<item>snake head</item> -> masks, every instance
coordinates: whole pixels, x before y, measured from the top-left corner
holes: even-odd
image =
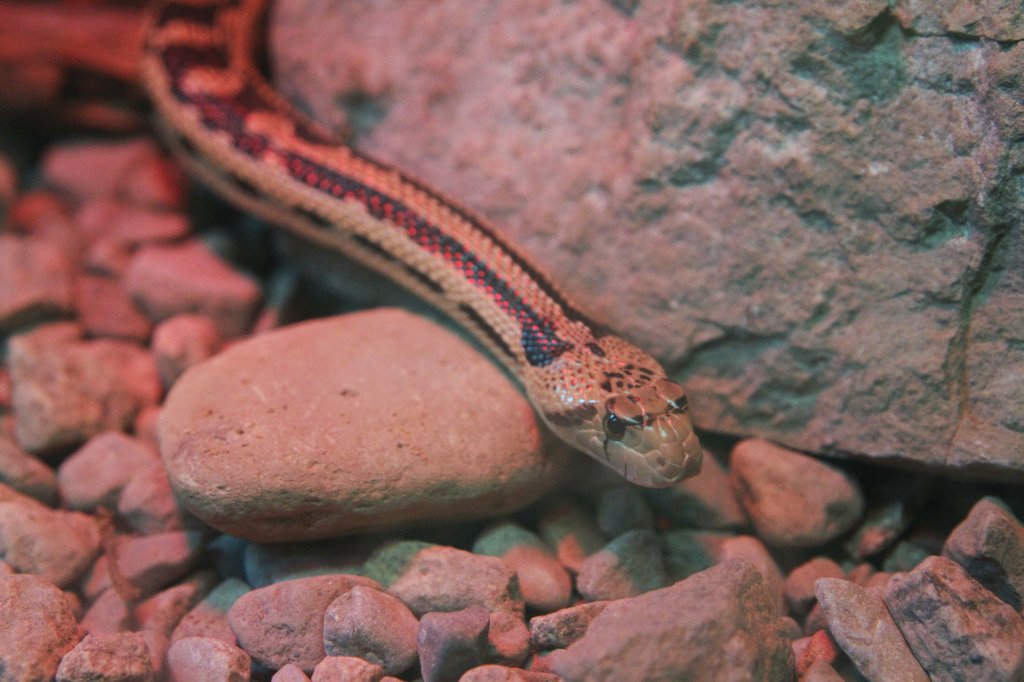
[[[645,487],[666,487],[700,472],[702,458],[702,450],[693,428],[684,391],[680,385],[666,378],[660,378],[649,384],[625,393],[615,394],[605,400],[601,410],[601,434],[591,440],[590,454],[616,470],[629,480]]]
[[[588,354],[574,357],[568,352],[561,359],[564,363],[551,363],[547,380],[537,383],[545,388],[533,402],[546,408],[541,410],[546,422],[562,439],[582,450],[634,483],[647,487],[666,487],[700,472],[703,452],[693,429],[684,389],[677,383],[667,378],[658,363],[631,344],[617,337],[605,336],[583,347]],[[545,397],[553,394],[558,396],[558,401],[545,403]]]

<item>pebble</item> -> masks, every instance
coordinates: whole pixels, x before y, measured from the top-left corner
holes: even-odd
[[[184,313],[198,313],[210,319],[224,338],[235,338],[244,334],[252,323],[261,297],[259,285],[252,279],[233,268],[210,250],[201,241],[193,240],[173,245],[150,245],[142,247],[133,257],[125,274],[125,287],[152,321],[159,322]]]
[[[451,612],[431,612],[423,615],[420,622],[418,637],[420,668],[424,682],[456,682],[463,673],[472,668],[487,662],[487,638],[489,623],[489,614],[486,608],[475,607]]]
[[[502,521],[488,527],[477,538],[472,549],[473,553],[500,557],[508,563],[516,573],[525,604],[535,611],[543,613],[563,608],[568,605],[572,589],[572,581],[570,575],[538,535],[511,521]]]
[[[117,280],[108,276],[88,273],[83,273],[77,277],[77,306],[78,320],[89,336],[118,338],[143,343],[147,341],[152,330],[152,324],[135,303]]]
[[[121,141],[84,142],[49,146],[42,160],[43,175],[49,184],[58,187],[79,199],[116,196],[136,204],[174,207],[182,202],[181,172],[162,155],[153,139],[148,137]]]
[[[496,366],[452,333],[423,318],[395,309],[382,309],[294,324],[238,343],[183,375],[169,393],[160,422],[161,451],[176,493],[190,511],[217,529],[256,541],[293,541],[335,536],[410,523],[426,524],[502,515],[533,502],[559,482],[567,457],[558,449],[546,452],[537,420],[526,400]],[[436,419],[437,414],[458,414],[460,419]],[[439,367],[459,368],[439,373]]]
[[[287,664],[276,672],[271,679],[271,682],[311,682],[309,678],[301,668],[293,664]]]
[[[110,634],[88,634],[61,659],[56,676],[56,682],[150,682],[156,680],[152,665],[150,655],[145,639],[141,635],[131,632],[121,632]]]
[[[41,460],[25,452],[9,437],[0,435],[0,482],[48,506],[54,506],[57,501],[57,479],[54,471]]]
[[[208,570],[201,570],[182,581],[157,593],[133,607],[133,617],[138,629],[156,631],[167,637],[169,645],[170,636],[178,623],[217,583],[218,577],[215,572]]]
[[[494,664],[486,664],[468,670],[459,678],[459,682],[559,682],[558,676],[550,673],[531,671]]]
[[[622,599],[663,587],[667,584],[667,577],[660,540],[657,534],[649,530],[634,530],[625,533],[611,541],[600,551],[590,556],[582,563],[576,581],[577,590],[587,601]]]
[[[531,618],[529,624],[531,643],[536,650],[564,649],[582,637],[593,620],[602,612],[609,602],[603,601],[591,601],[578,604],[552,613]]]
[[[522,618],[504,611],[494,611],[489,614],[488,639],[488,661],[511,666],[517,666],[522,664],[530,654],[530,632]]]
[[[654,530],[655,526],[654,514],[640,490],[636,486],[618,485],[607,489],[600,494],[596,506],[596,517],[598,527],[605,537],[615,538],[631,530]]]
[[[784,611],[784,599],[783,594],[784,578],[782,572],[774,558],[762,542],[757,537],[746,535],[725,538],[718,546],[715,560],[716,564],[733,559],[741,559],[748,562],[754,566],[764,580],[767,591],[774,596],[779,606],[780,611]]]
[[[380,666],[355,657],[343,656],[328,656],[322,660],[315,666],[311,678],[311,682],[379,682],[383,677],[383,672]]]
[[[189,218],[179,211],[160,210],[149,206],[109,197],[100,197],[85,202],[75,215],[75,222],[80,232],[92,243],[102,239],[108,239],[132,248],[151,242],[171,242],[183,239],[190,233]]]
[[[250,678],[251,659],[243,650],[217,639],[201,637],[187,637],[172,643],[167,652],[167,669],[170,682],[248,682]]]
[[[803,679],[809,669],[817,664],[825,663],[831,666],[836,663],[842,653],[835,641],[825,629],[819,629],[810,635],[791,642],[791,647],[796,657],[795,671],[799,679]]]
[[[99,527],[93,518],[78,512],[53,509],[0,483],[0,558],[17,572],[37,575],[60,587],[67,587],[86,571],[99,551],[101,538]]]
[[[118,516],[133,532],[143,535],[150,535],[183,530],[189,525],[189,517],[186,511],[179,506],[172,489],[164,468],[157,459],[135,471],[122,490],[117,503]]]
[[[816,581],[820,578],[834,578],[841,579],[846,577],[845,573],[841,566],[830,558],[818,556],[811,559],[795,568],[786,576],[783,586],[783,593],[790,612],[797,617],[803,617],[813,606],[816,599],[815,587]]]
[[[932,555],[908,573],[893,576],[888,583],[884,596],[885,604],[920,664],[933,679],[994,680],[1016,680],[1024,678],[1024,619],[1011,607],[1003,602],[968,575],[966,571],[951,559]]]
[[[417,617],[431,611],[454,611],[479,605],[489,611],[503,610],[521,616],[525,610],[514,570],[502,559],[474,554],[454,548],[415,541],[403,541],[387,545],[376,552],[367,560],[364,569],[366,575],[379,581],[389,593],[403,602]]]
[[[128,342],[105,339],[79,341],[80,329],[72,323],[57,323],[37,328],[30,332],[11,337],[8,342],[8,364],[11,374],[16,439],[21,447],[32,453],[46,453],[79,445],[91,436],[107,430],[125,430],[140,410],[155,403],[162,392],[152,355]]]
[[[323,641],[327,656],[354,656],[380,666],[384,674],[398,675],[414,665],[418,659],[417,647],[418,621],[412,613],[401,601],[386,593],[357,585],[335,599],[326,610],[324,618]]]
[[[380,587],[373,581],[360,576],[338,574],[312,577],[287,581],[250,591],[238,598],[228,612],[228,619],[241,647],[256,661],[268,669],[275,670],[293,662],[308,674],[325,655],[324,644],[324,614],[328,607],[337,597],[358,585],[373,588]]]
[[[158,325],[153,333],[152,348],[158,371],[164,386],[169,387],[189,368],[215,355],[221,347],[223,342],[221,335],[213,321],[207,316],[191,314],[179,314],[165,320]]]
[[[23,682],[47,682],[55,677],[61,657],[77,644],[79,639],[76,620],[66,596],[61,590],[45,579],[32,575],[12,575],[0,578],[0,640],[0,670],[4,680]]]
[[[868,492],[867,510],[861,523],[845,542],[844,547],[851,558],[857,560],[876,555],[886,549],[902,536],[915,520],[931,494],[933,486],[931,480],[919,474],[909,474],[890,473]]]
[[[92,634],[112,634],[132,629],[133,621],[132,611],[127,601],[112,587],[106,589],[93,599],[92,603],[81,618],[81,628],[86,632]]]
[[[828,631],[865,678],[869,680],[900,682],[929,682],[929,677],[912,653],[878,592],[863,588],[843,579],[823,577],[817,581],[816,594],[828,624]]]
[[[811,664],[800,678],[800,682],[844,682],[844,677],[826,661],[818,660]]]
[[[142,597],[150,596],[188,573],[195,565],[203,548],[204,533],[195,531],[174,531],[147,536],[117,536],[114,545],[116,571],[137,589]],[[105,555],[96,561],[83,588],[84,593],[87,598],[97,594],[111,585],[108,566],[110,555]]]
[[[710,453],[705,450],[700,475],[689,478],[667,488],[645,491],[656,511],[681,527],[718,530],[737,529],[747,526],[747,519],[737,499],[732,486],[729,471]]]
[[[73,263],[63,248],[58,244],[42,237],[21,237],[9,234],[0,234],[0,333],[8,334],[23,326],[70,312],[74,307],[74,286]]]
[[[63,504],[72,509],[83,511],[92,511],[99,507],[116,508],[122,490],[135,473],[142,467],[159,466],[159,456],[142,441],[117,431],[106,431],[91,438],[62,462],[57,470],[56,477]]]
[[[669,587],[609,603],[593,620],[583,636],[567,648],[550,653],[542,659],[549,670],[568,680],[589,679],[629,680],[654,679],[695,679],[704,680],[733,679],[782,680],[791,677],[794,664],[793,653],[784,637],[777,602],[754,567],[743,561],[729,561],[692,576]],[[728,649],[728,657],[720,654]]]
[[[731,471],[736,495],[755,528],[759,538],[769,545],[784,548],[810,547],[824,544],[850,530],[861,518],[864,508],[864,498],[855,479],[839,469],[818,459],[788,450],[761,439],[748,439],[736,444],[731,459]]]
[[[224,580],[210,591],[204,598],[182,617],[173,630],[170,638],[172,643],[187,637],[199,637],[217,639],[232,645],[237,644],[237,639],[228,621],[228,611],[238,598],[251,590],[250,586],[241,580],[233,577]]]
[[[602,549],[606,542],[593,519],[575,499],[564,497],[548,505],[541,514],[538,525],[539,534],[550,547],[554,548],[557,558],[571,572],[578,573],[583,562],[587,557]]]
[[[992,497],[986,497],[976,502],[965,520],[954,528],[943,546],[942,554],[958,563],[978,582],[1019,612],[1024,612],[1024,527],[1000,499]]]

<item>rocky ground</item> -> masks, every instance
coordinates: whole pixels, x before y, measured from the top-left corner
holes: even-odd
[[[6,340],[0,392],[0,676],[4,680],[427,680],[1024,680],[1024,495],[1020,486],[972,483],[864,464],[818,459],[756,439],[733,440],[706,434],[706,467],[700,476],[659,492],[630,487],[549,440],[511,381],[456,333],[421,314],[385,308],[354,312],[291,270],[272,233],[195,192],[188,206],[182,178],[150,141],[138,140],[51,145],[36,164],[0,163],[0,332]]]

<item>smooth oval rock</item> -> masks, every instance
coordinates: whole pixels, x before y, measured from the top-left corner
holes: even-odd
[[[529,404],[494,364],[455,335],[421,317],[391,308],[296,324],[254,337],[185,372],[169,394],[159,424],[161,453],[177,496],[200,519],[225,532],[258,541],[315,539],[403,525],[487,517],[507,513],[531,503],[557,484],[566,459],[559,447],[548,448]]]

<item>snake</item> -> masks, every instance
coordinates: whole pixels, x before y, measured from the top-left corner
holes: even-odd
[[[344,137],[312,121],[275,90],[257,69],[252,55],[266,9],[266,0],[160,0],[150,8],[141,63],[141,79],[155,111],[155,125],[162,139],[193,176],[232,203],[324,249],[341,254],[388,277],[436,307],[473,335],[520,383],[532,406],[555,435],[640,486],[668,487],[701,471],[702,449],[694,431],[685,390],[649,354],[590,320],[514,245],[486,219],[415,178],[348,145]]]

